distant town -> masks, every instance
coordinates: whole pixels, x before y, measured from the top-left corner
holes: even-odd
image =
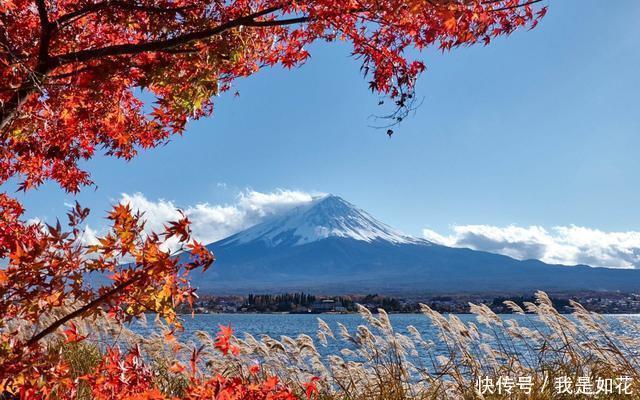
[[[526,302],[535,302],[534,294],[522,295],[511,295],[503,293],[490,294],[438,295],[407,298],[384,296],[375,294],[361,295],[327,296],[302,293],[264,294],[250,294],[246,296],[201,296],[193,305],[193,312],[198,313],[314,313],[356,313],[356,304],[360,304],[373,311],[383,309],[390,313],[420,313],[420,303],[426,304],[433,309],[441,313],[469,313],[469,303],[488,305],[495,313],[511,313],[510,309],[504,305],[504,300],[511,300],[522,306]],[[583,292],[579,293],[556,293],[550,295],[556,309],[562,313],[571,313],[570,299],[579,302],[589,311],[606,314],[633,314],[640,313],[640,294],[608,292]],[[182,309],[181,312],[190,313],[192,310]]]

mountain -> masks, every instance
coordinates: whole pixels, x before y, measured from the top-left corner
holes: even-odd
[[[429,242],[406,235],[377,220],[366,212],[357,208],[340,197],[332,195],[327,195],[315,198],[310,204],[295,208],[285,215],[260,224],[234,235],[217,243],[218,246],[242,245],[258,241],[269,247],[292,246],[298,246],[330,238],[337,238],[352,239],[367,242],[382,241],[398,244],[429,244]]]
[[[406,235],[379,221],[366,212],[337,196],[330,195],[322,197],[208,246],[215,254],[218,261],[205,273],[197,273],[192,282],[203,293],[245,294],[249,292],[276,292],[302,290],[333,294],[356,293],[415,294],[465,292],[518,292],[534,290],[561,291],[597,290],[602,291],[640,291],[640,271],[588,267],[584,265],[572,266],[552,265],[536,260],[518,260],[505,256],[467,249],[447,247]]]

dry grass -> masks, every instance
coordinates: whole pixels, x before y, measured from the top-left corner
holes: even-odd
[[[185,377],[167,370],[176,361],[187,362],[195,347],[201,351],[199,367],[202,374],[247,375],[251,365],[260,364],[262,374],[275,375],[299,393],[304,393],[303,385],[313,377],[319,377],[319,399],[379,400],[422,399],[511,399],[640,398],[640,395],[618,395],[615,378],[628,377],[632,383],[629,390],[640,394],[639,338],[616,335],[607,321],[599,315],[588,312],[579,304],[573,303],[573,315],[565,316],[555,310],[546,294],[538,291],[536,303],[527,303],[524,310],[514,303],[507,302],[514,312],[525,316],[518,320],[501,318],[484,305],[469,305],[477,321],[465,323],[454,315],[444,316],[422,304],[422,313],[431,321],[437,333],[429,336],[412,326],[407,327],[408,334],[397,333],[383,309],[374,315],[363,307],[359,309],[364,322],[354,332],[339,324],[333,329],[319,318],[317,341],[308,336],[272,338],[263,334],[259,339],[248,334],[233,339],[241,354],[223,357],[215,348],[214,339],[206,332],[197,332],[190,343],[167,343],[165,327],[160,325],[154,334],[144,337],[105,322],[87,324],[82,330],[92,332],[91,339],[100,344],[116,338],[121,342],[137,343],[156,367],[159,387],[167,394],[179,397],[186,382]],[[555,382],[564,377],[576,383],[588,376],[596,391],[597,379],[613,379],[613,393],[594,395],[558,394]],[[476,381],[482,377],[496,382],[517,383],[519,379],[530,379],[533,387],[530,395],[516,385],[510,393],[480,393]],[[85,370],[92,362],[84,355],[92,349],[64,349],[66,357],[78,353],[72,363],[79,372]],[[322,355],[315,346],[325,346],[330,342],[341,344],[342,350],[336,354]],[[625,321],[627,331],[640,333],[640,326],[631,321]]]

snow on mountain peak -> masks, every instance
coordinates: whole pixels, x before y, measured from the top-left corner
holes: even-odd
[[[406,235],[377,220],[366,212],[337,196],[331,195],[325,195],[314,198],[310,203],[295,208],[284,214],[257,225],[223,240],[224,244],[243,244],[255,241],[261,241],[272,247],[283,245],[296,246],[332,237],[349,238],[369,242],[381,240],[398,244],[405,243],[428,243],[427,241]]]

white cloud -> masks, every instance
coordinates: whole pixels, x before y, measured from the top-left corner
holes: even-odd
[[[578,226],[557,226],[547,229],[540,226],[523,227],[514,225],[500,227],[488,225],[455,225],[450,234],[442,234],[429,229],[423,229],[423,235],[427,240],[453,247],[462,247],[502,254],[518,259],[538,259],[548,263],[571,265],[585,264],[597,267],[626,268],[640,268],[640,231],[609,232]],[[260,192],[252,190],[244,190],[237,195],[235,201],[229,204],[200,203],[180,208],[172,201],[163,199],[151,200],[141,193],[122,194],[118,202],[130,204],[132,208],[145,213],[146,226],[149,231],[161,231],[165,223],[180,218],[179,208],[188,216],[192,223],[193,237],[206,244],[222,239],[295,207],[312,201],[319,193],[280,189],[272,192]],[[85,242],[95,241],[96,231],[87,226]],[[167,243],[168,248],[173,248],[173,243]]]
[[[191,228],[194,238],[206,244],[217,241],[256,224],[269,217],[277,215],[296,206],[310,202],[316,194],[291,190],[278,190],[268,193],[264,193],[252,190],[245,190],[237,195],[236,200],[233,204],[217,204],[201,203],[181,209],[192,222]],[[154,201],[147,198],[141,193],[129,194],[124,193],[119,202],[130,205],[133,209],[143,212],[147,230],[158,232],[162,230],[166,222],[180,219],[179,207],[172,201],[161,199]]]
[[[571,265],[582,264],[598,267],[625,268],[640,268],[640,232],[633,231],[625,232],[605,232],[600,230],[576,226],[555,226],[548,230],[539,226],[520,227],[514,225],[503,227],[484,225],[455,225],[452,234],[443,235],[428,229],[423,229],[423,236],[428,240],[441,244],[454,247],[462,247],[502,254],[518,259],[538,259],[548,263]]]

